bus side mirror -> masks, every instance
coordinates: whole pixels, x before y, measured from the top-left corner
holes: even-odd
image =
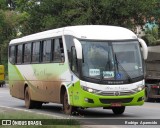
[[[144,60],[146,60],[148,56],[148,48],[144,40],[139,38],[138,39],[142,47],[143,55]]]
[[[80,42],[76,39],[74,38],[73,40],[75,45],[77,57],[78,59],[82,59],[82,46]]]

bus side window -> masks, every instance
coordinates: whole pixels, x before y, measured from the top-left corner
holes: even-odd
[[[30,63],[31,59],[31,43],[26,43],[28,44],[24,44],[24,57],[23,60],[24,58],[23,62],[26,63]]]
[[[71,49],[71,70],[76,74],[78,74],[78,63],[77,59],[76,50],[74,46],[72,46]]]
[[[60,50],[61,58],[61,62],[64,62],[65,61],[64,50],[62,39],[61,37],[59,40],[60,46]]]
[[[9,60],[13,65],[15,62],[15,49],[16,51],[15,46],[10,46],[9,53]]]
[[[43,62],[49,62],[51,59],[51,46],[52,48],[51,44],[51,40],[52,39],[43,41],[43,51],[42,58]]]
[[[39,62],[40,56],[40,42],[35,42],[33,43],[33,47],[32,51],[33,49],[32,54],[32,62],[34,63]]]
[[[17,54],[16,52],[17,58],[15,59],[17,59],[16,63],[20,64],[22,61],[22,45],[18,45],[17,48]]]
[[[59,39],[55,39],[54,42],[54,47],[53,60],[56,62],[64,62],[64,52],[62,40],[60,37]]]
[[[75,45],[74,44],[73,37],[69,35],[65,35],[65,39],[67,51],[69,64],[70,68],[71,68],[71,47]]]

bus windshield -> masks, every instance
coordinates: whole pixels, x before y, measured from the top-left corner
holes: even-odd
[[[89,78],[102,80],[117,81],[117,80],[122,81],[128,81],[128,82],[135,78],[143,77],[144,71],[143,73],[142,59],[140,51],[140,49],[138,41],[131,41],[117,42],[97,41],[83,41],[85,40],[81,41],[83,52],[82,72],[83,77]]]

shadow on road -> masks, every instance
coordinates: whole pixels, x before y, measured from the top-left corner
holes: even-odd
[[[101,108],[90,108],[86,109],[77,109],[77,110],[73,116],[73,117],[80,118],[129,118],[127,117],[131,118],[134,117],[132,118],[136,118],[136,116],[132,114],[129,114],[124,112],[124,114],[122,115],[114,115],[112,111],[112,110],[107,109],[107,111],[105,108],[105,110]],[[53,115],[57,114],[56,115],[64,116],[63,110],[62,109],[62,105],[58,104],[54,104],[50,103],[52,104],[44,104],[41,109],[33,109],[31,110],[36,111],[44,113],[51,114],[53,113]],[[20,108],[25,109],[25,106],[14,106]],[[64,115],[67,116],[69,115]]]
[[[112,111],[113,110],[98,108],[89,108],[87,109],[78,109],[73,117],[78,118],[135,118],[140,117],[142,116],[138,114],[134,114],[134,112],[130,113],[130,111],[126,109],[126,110],[123,115],[114,115]],[[58,104],[50,103],[48,104],[43,104],[42,108],[40,109],[31,109],[31,111],[34,111],[46,114],[62,116],[63,117],[67,117],[69,116],[64,114],[62,109],[62,105]],[[3,103],[3,106],[6,106],[4,105],[11,107],[16,108],[27,110],[25,107],[24,102],[25,101],[21,100],[12,97],[8,94],[9,92],[9,90],[7,86],[4,86],[4,87],[0,89],[3,89],[3,92],[8,92],[4,95],[7,96],[9,96],[6,104]],[[128,108],[130,107],[125,107]],[[0,97],[2,98],[4,97]],[[3,100],[5,99],[1,99]],[[133,109],[135,109],[134,107]],[[6,102],[6,99],[5,100]]]

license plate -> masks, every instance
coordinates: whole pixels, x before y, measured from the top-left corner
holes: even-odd
[[[111,103],[111,106],[114,107],[121,107],[123,105],[120,103]]]

